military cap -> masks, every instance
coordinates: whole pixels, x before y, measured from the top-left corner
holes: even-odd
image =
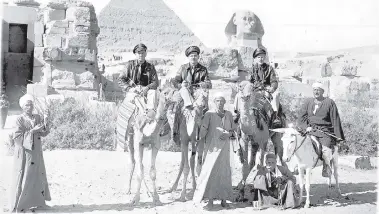
[[[198,52],[196,53],[200,54],[200,48],[196,46],[192,46],[188,47],[185,51],[185,55],[188,57],[192,52]]]
[[[147,49],[146,45],[145,45],[141,43],[137,45],[133,48],[133,52],[135,55],[136,52],[144,50],[145,52]]]
[[[255,58],[260,54],[265,54],[266,56],[266,51],[265,50],[261,48],[257,48],[253,53],[253,58]]]

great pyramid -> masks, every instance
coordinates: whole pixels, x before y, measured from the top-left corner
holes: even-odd
[[[98,37],[98,42],[99,52],[112,52],[129,51],[137,44],[141,42],[147,45],[150,51],[171,51],[178,52],[183,51],[188,45],[197,45],[204,47],[200,41],[193,33],[165,3],[163,0],[111,0],[105,8],[100,13],[98,18],[101,31]]]

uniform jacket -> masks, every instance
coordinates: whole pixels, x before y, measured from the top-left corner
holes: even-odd
[[[274,69],[272,66],[267,64],[268,63],[264,63],[260,66],[255,64],[249,74],[248,78],[250,82],[255,83],[262,83],[264,87],[269,86],[271,86],[273,89],[272,94],[278,87],[278,78]]]
[[[207,83],[207,88],[212,88],[212,86],[208,73],[207,68],[202,65],[198,63],[195,67],[194,72],[192,79],[192,83],[189,84],[197,84],[201,82],[203,82]],[[175,77],[175,80],[176,84],[180,84],[185,80],[187,80],[187,76],[191,74],[191,67],[189,63],[185,64],[183,64],[179,69]]]
[[[138,71],[138,61],[136,60],[130,60],[125,67],[118,79],[118,83],[123,90],[126,91],[131,87],[135,87],[137,85],[147,86],[149,89],[153,89],[154,90],[158,88],[159,83],[157,74],[154,65],[145,61],[142,65],[142,71],[143,73],[144,71],[147,76],[147,82],[140,82],[141,78],[141,74]]]

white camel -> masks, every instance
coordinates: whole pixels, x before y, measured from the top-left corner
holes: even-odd
[[[160,132],[162,128],[167,121],[166,115],[168,107],[172,104],[173,90],[169,88],[165,88],[159,95],[157,110],[146,114],[142,109],[134,106],[139,101],[136,99],[125,100],[119,111],[117,122],[117,139],[127,147],[129,151],[128,176],[127,185],[127,193],[130,194],[131,182],[135,166],[137,169],[137,189],[134,197],[132,201],[134,205],[138,204],[140,200],[140,192],[141,184],[144,179],[144,173],[143,158],[144,148],[151,145],[151,150],[152,154],[151,157],[150,178],[152,179],[153,191],[152,195],[154,204],[157,205],[161,204],[156,186],[156,158],[161,145],[160,138]],[[128,132],[130,128],[130,118],[134,118],[134,136],[131,136]],[[133,106],[130,111],[127,108],[131,106]],[[127,113],[132,111],[131,115]],[[134,150],[138,150],[135,154]],[[129,140],[127,138],[129,134]]]
[[[305,207],[308,208],[310,207],[310,179],[311,173],[313,168],[320,166],[324,163],[319,159],[319,155],[317,154],[315,149],[312,144],[312,141],[314,141],[318,147],[320,144],[314,136],[309,135],[303,136],[295,129],[291,127],[292,128],[284,128],[274,129],[271,131],[283,133],[282,141],[283,143],[283,161],[289,162],[293,158],[295,159],[296,163],[299,173],[298,177],[300,189],[300,204],[302,200],[304,182],[303,180],[305,175],[305,182],[306,198]],[[339,196],[341,196],[341,191],[339,186],[338,177],[338,148],[339,147],[335,146],[331,161],[331,165],[333,168],[333,173],[336,183],[336,185]],[[330,196],[330,191],[332,187],[331,180],[331,174],[328,178],[328,187],[327,196]]]
[[[194,95],[195,99],[194,104],[194,108],[191,110],[185,108],[179,109],[182,106],[178,105],[176,111],[178,123],[179,138],[181,138],[176,140],[179,140],[181,148],[181,160],[179,172],[177,177],[170,191],[171,193],[177,189],[178,183],[184,170],[183,185],[179,201],[186,201],[186,195],[187,197],[186,189],[187,179],[191,169],[193,191],[197,190],[196,189],[195,168],[195,161],[196,151],[198,151],[198,163],[196,171],[199,176],[203,160],[204,141],[197,141],[196,137],[201,121],[208,96],[208,90],[200,88],[196,90]],[[188,159],[189,143],[193,144],[192,145],[192,150],[190,160]],[[173,127],[174,125],[174,121],[169,119],[170,126]],[[171,113],[175,115],[175,112]],[[190,164],[190,167],[187,165]]]

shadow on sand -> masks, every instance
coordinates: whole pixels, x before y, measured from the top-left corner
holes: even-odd
[[[311,202],[312,206],[319,207],[328,206],[343,207],[351,205],[368,204],[376,205],[377,197],[377,183],[342,183],[340,186],[342,193],[342,197],[337,197],[337,193],[335,189],[332,189],[330,197],[326,197],[327,188],[327,184],[315,184],[311,185]],[[129,203],[105,204],[96,205],[98,204],[88,205],[75,204],[69,205],[57,205],[45,210],[36,210],[37,213],[41,212],[56,213],[81,213],[97,211],[131,211],[135,209],[148,209],[156,207],[152,202],[140,202],[139,205],[133,205]],[[227,210],[243,209],[247,207],[251,207],[250,200],[242,203],[238,203],[234,202],[229,204],[230,207]],[[216,212],[219,211],[226,210],[218,204],[215,204],[214,208],[208,211]],[[175,199],[171,202],[163,204],[158,206],[164,206],[169,204],[179,202]],[[188,198],[192,198],[193,194],[189,190],[188,194]],[[250,199],[249,192],[245,192],[245,197]],[[238,195],[238,190],[234,186],[234,194]],[[168,191],[160,191],[160,194],[164,193]],[[174,192],[181,191],[179,189]],[[305,198],[305,191],[304,196]]]
[[[38,212],[59,213],[81,213],[97,211],[131,211],[135,209],[148,209],[156,207],[152,202],[141,202],[137,205],[133,205],[129,203],[108,204],[104,204],[96,205],[97,204],[87,205],[76,204],[68,205],[59,205],[53,206],[45,210],[36,211],[38,214]],[[161,203],[163,204],[157,206],[164,206],[170,203]]]

